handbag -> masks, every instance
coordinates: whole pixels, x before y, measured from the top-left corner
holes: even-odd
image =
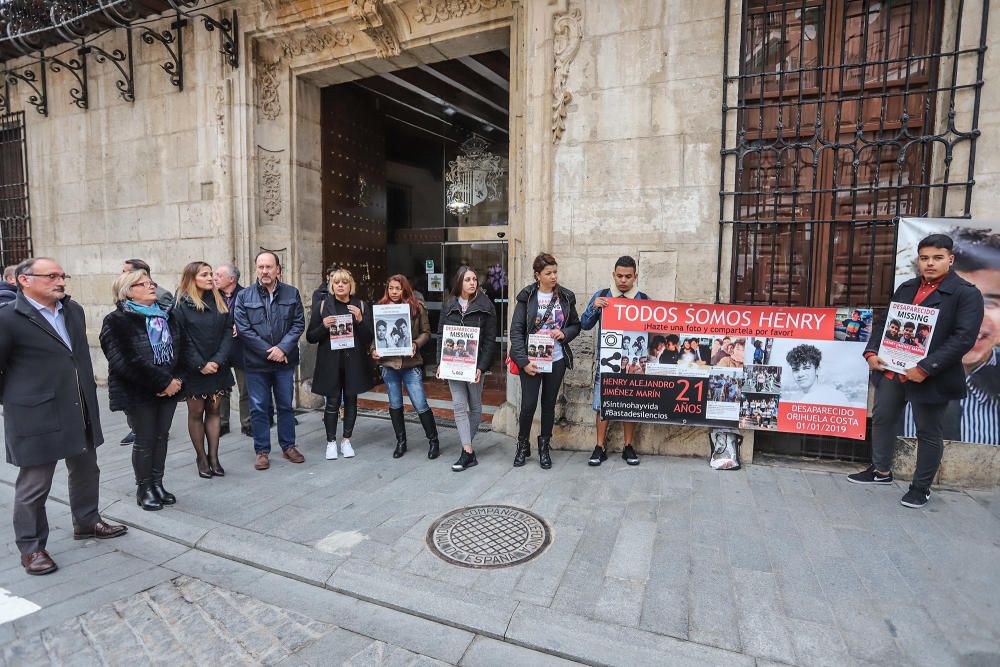
[[[550,317],[555,304],[558,298],[558,291],[556,290],[553,294],[552,298],[547,306],[543,316],[538,322],[538,326],[534,327],[529,333],[530,334],[536,333],[540,329],[541,325],[548,321]],[[520,369],[511,357],[509,351],[508,353],[505,362],[510,373],[514,375],[520,375]]]

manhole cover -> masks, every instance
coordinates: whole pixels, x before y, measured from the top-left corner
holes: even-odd
[[[507,567],[528,561],[543,551],[551,541],[550,530],[543,520],[535,514],[515,507],[499,505],[484,505],[458,509],[443,516],[433,523],[428,531],[426,541],[432,552],[447,562],[470,568],[492,568]]]

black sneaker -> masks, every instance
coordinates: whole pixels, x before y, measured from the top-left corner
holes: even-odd
[[[607,461],[607,455],[604,447],[597,445],[594,450],[588,462],[589,466],[600,466],[602,462]]]
[[[874,465],[870,465],[868,468],[861,472],[852,474],[847,476],[848,481],[857,484],[877,484],[888,485],[893,483],[893,477],[891,471],[886,475],[879,474]]]
[[[456,472],[461,472],[478,464],[474,450],[472,453],[467,452],[463,449],[459,459],[456,463],[452,465],[452,470]]]
[[[903,506],[911,508],[921,508],[925,506],[929,500],[930,492],[928,489],[922,489],[911,486],[907,492],[900,501]]]
[[[133,431],[131,431],[125,436],[124,436],[120,442],[120,446],[132,446],[135,442],[135,435]]]
[[[635,466],[639,465],[640,461],[631,444],[629,444],[624,447],[622,454],[622,457],[628,465]]]

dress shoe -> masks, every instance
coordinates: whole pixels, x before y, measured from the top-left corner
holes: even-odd
[[[200,455],[195,459],[199,477],[206,479],[209,479],[213,476],[209,464],[207,456]]]
[[[261,452],[256,455],[256,458],[254,466],[256,470],[266,470],[270,467],[269,460],[269,454],[265,452]]]
[[[225,476],[225,471],[218,459],[213,462],[210,461],[209,467],[212,475],[221,477]]]
[[[230,433],[230,426],[227,424],[220,426],[220,431],[219,436],[221,437],[226,435]]]
[[[26,573],[30,575],[44,575],[56,571],[58,567],[46,551],[42,550],[33,553],[21,556],[21,563],[24,568]]]
[[[241,434],[248,437],[252,437],[253,435],[252,428],[249,426],[245,426],[241,427]]]
[[[110,539],[122,536],[127,533],[128,527],[123,525],[110,524],[103,521],[100,521],[89,529],[74,528],[74,540],[83,540],[92,538],[101,539]]]
[[[282,455],[285,459],[293,463],[303,463],[305,460],[304,456],[299,452],[294,445],[283,450]]]
[[[144,480],[138,483],[136,497],[137,505],[146,511],[157,511],[163,509],[163,504],[153,490],[151,480]]]

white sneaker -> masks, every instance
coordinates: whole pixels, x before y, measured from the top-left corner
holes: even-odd
[[[355,456],[355,453],[348,438],[341,441],[341,447],[342,453],[344,458],[351,458]]]
[[[336,460],[338,457],[338,449],[337,442],[334,440],[328,442],[326,448],[326,453],[325,458],[328,460]]]

